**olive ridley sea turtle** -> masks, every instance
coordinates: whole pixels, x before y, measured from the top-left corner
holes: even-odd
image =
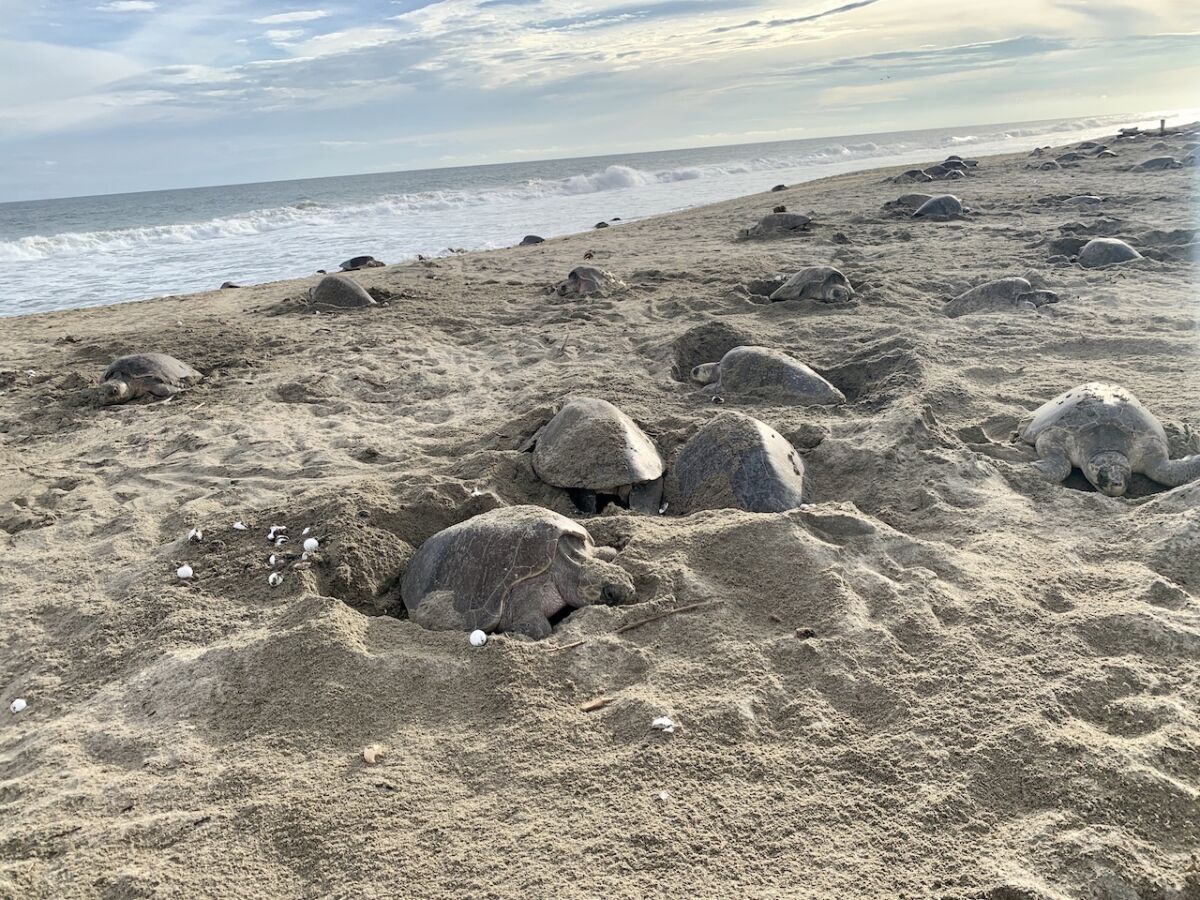
[[[739,239],[754,239],[778,237],[801,233],[808,229],[811,219],[806,216],[796,213],[774,213],[764,216],[755,226],[739,231]]]
[[[342,271],[353,271],[365,268],[384,267],[385,263],[376,259],[372,256],[366,255],[361,256],[357,256],[341,263],[340,267]]]
[[[727,411],[716,415],[681,448],[668,474],[667,498],[673,511],[683,515],[706,509],[736,508],[754,512],[781,512],[802,505],[804,466],[798,453],[786,439],[761,421],[739,412]]]
[[[609,402],[593,398],[580,398],[569,401],[533,439],[533,469],[538,478],[547,484],[567,490],[576,506],[583,512],[594,513],[611,500],[640,512],[658,514],[662,492],[663,461],[656,447],[633,420]]]
[[[849,281],[841,271],[831,266],[813,266],[792,275],[770,295],[770,300],[774,302],[809,299],[825,302],[849,302],[855,293]]]
[[[1097,268],[1124,263],[1143,258],[1141,254],[1125,242],[1115,238],[1094,238],[1087,242],[1079,251],[1078,262],[1083,268]]]
[[[757,396],[789,400],[807,405],[840,404],[846,402],[844,394],[815,371],[782,351],[760,346],[738,346],[726,352],[718,362],[701,364],[692,369],[691,374],[693,380],[706,386],[708,393],[718,396],[723,394]]]
[[[629,602],[636,595],[630,575],[610,560],[614,554],[607,548],[596,548],[588,532],[569,518],[534,505],[497,508],[452,526],[430,537],[415,554],[402,580],[401,595],[412,621],[429,629],[519,633],[538,640],[552,634],[551,618],[563,611],[593,604]]]
[[[1172,157],[1165,156],[1148,159],[1133,167],[1133,171],[1159,171],[1180,168],[1183,164],[1178,160]]]
[[[912,214],[912,218],[920,218],[941,221],[963,217],[966,213],[970,212],[969,208],[963,206],[959,198],[952,195],[940,195],[933,197],[922,205]]]
[[[566,279],[556,285],[553,291],[560,296],[573,296],[578,297],[596,295],[604,296],[609,293],[626,287],[625,283],[608,271],[592,266],[579,266],[572,270]]]
[[[310,291],[310,302],[320,305],[344,308],[353,308],[375,306],[376,302],[366,290],[350,277],[342,274],[325,275]]]
[[[1018,308],[1033,309],[1048,303],[1055,303],[1059,299],[1053,291],[1035,289],[1027,279],[1018,277],[1007,277],[984,283],[964,292],[945,304],[942,311],[949,317],[958,317],[972,313],[1004,310]]]
[[[119,357],[108,366],[103,374],[103,381],[96,396],[100,404],[107,405],[122,403],[148,395],[160,398],[169,397],[179,392],[182,388],[199,381],[203,376],[192,367],[168,355],[161,353],[140,353]]]
[[[1168,441],[1162,425],[1128,390],[1116,385],[1093,382],[1072,389],[1047,402],[1021,423],[1019,433],[1022,440],[1035,446],[1040,459],[1034,466],[1050,481],[1061,482],[1068,477],[1073,467],[1078,467],[1092,485],[1108,496],[1118,497],[1124,495],[1132,473],[1141,473],[1163,485],[1174,487],[1200,478],[1200,454],[1169,461]]]

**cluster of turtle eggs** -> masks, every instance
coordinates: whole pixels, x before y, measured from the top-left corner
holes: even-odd
[[[290,541],[285,533],[288,526],[273,525],[268,531],[266,539],[279,549]],[[301,533],[304,538],[302,560],[306,560],[320,548],[320,542],[316,537],[308,536],[312,528],[306,526]],[[176,575],[180,580],[189,581],[194,575],[194,571],[190,565],[185,563],[177,568]],[[195,526],[188,533],[187,538],[189,542],[198,543],[203,540],[203,531]],[[271,587],[279,586],[284,581],[281,573],[272,571],[268,577],[268,582]],[[277,554],[271,554],[268,559],[268,565],[274,568],[278,561]],[[232,526],[235,530],[244,531],[249,529],[244,523],[238,521]]]

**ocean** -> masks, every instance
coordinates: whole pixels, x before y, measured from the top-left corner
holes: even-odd
[[[1018,151],[1041,144],[1060,144],[1113,132],[1117,126],[1131,124],[1129,117],[1092,117],[1083,119],[814,139],[455,168],[335,177],[0,204],[0,317],[97,305],[217,288],[224,281],[247,284],[304,276],[365,253],[389,263],[448,254],[450,248],[477,250],[513,245],[530,233],[550,237],[587,230],[600,220],[631,220],[765,190],[777,183],[794,184],[857,169],[941,160],[946,154],[974,155]]]

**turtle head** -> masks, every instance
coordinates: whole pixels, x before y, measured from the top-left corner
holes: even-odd
[[[718,376],[719,363],[708,363],[693,367],[690,374],[692,380],[702,385],[711,384],[717,380]]]
[[[98,402],[102,405],[110,405],[122,402],[130,398],[130,387],[126,381],[119,379],[111,379],[103,382],[100,386],[97,394]]]
[[[631,602],[636,594],[630,575],[616,564],[591,556],[583,564],[580,571],[578,591],[583,605],[615,605]]]
[[[1089,460],[1084,468],[1084,473],[1088,479],[1100,492],[1113,497],[1123,496],[1127,488],[1132,472],[1130,462],[1123,453],[1108,451],[1096,454]]]

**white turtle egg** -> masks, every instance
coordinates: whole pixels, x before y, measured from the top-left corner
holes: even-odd
[[[277,572],[272,572],[269,576],[268,581],[270,586],[275,587],[283,583],[283,576]]]
[[[182,580],[187,580],[193,577],[193,570],[189,565],[185,564],[178,567],[176,574]]]
[[[310,537],[305,540],[303,544],[304,551],[311,553],[316,551],[319,546],[319,541],[315,538]]]
[[[27,706],[27,701],[23,698],[15,698],[10,704],[10,711],[15,714],[24,710]]]
[[[483,631],[478,629],[471,632],[469,636],[469,642],[471,646],[478,647],[484,646],[487,641],[487,634]]]

